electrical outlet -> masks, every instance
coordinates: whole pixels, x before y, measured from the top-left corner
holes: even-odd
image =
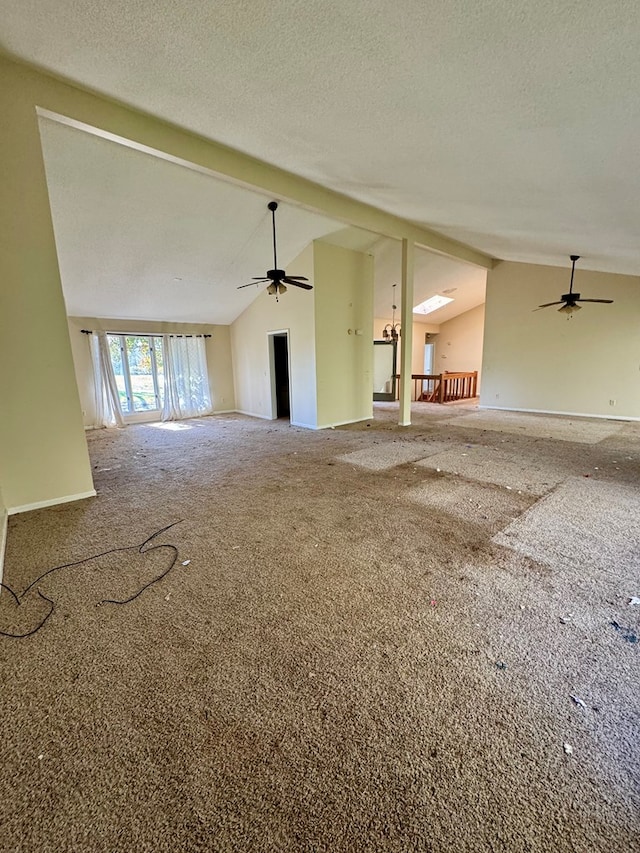
[[[500,397],[500,394],[498,393],[496,393],[495,397],[497,401]]]
[[[610,399],[609,401],[609,405],[611,406],[615,406],[616,404],[616,400],[614,399]]]

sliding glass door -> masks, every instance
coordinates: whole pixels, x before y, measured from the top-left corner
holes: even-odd
[[[164,366],[162,337],[153,335],[136,335],[108,334],[109,348],[119,394],[121,407],[125,417],[140,414],[159,414],[162,408],[164,396]]]

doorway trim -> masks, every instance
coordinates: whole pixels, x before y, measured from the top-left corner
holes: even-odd
[[[269,356],[270,394],[271,400],[271,412],[270,419],[274,420],[278,419],[277,396],[275,364],[275,357],[274,338],[278,336],[285,336],[287,340],[287,359],[289,390],[289,421],[292,422],[293,410],[292,381],[291,383],[291,359],[290,336],[290,330],[287,328],[267,332]]]
[[[396,377],[397,369],[397,343],[381,340],[373,340],[374,345],[393,346],[393,359],[391,379],[391,388],[389,392],[373,392],[373,401],[395,401],[397,398],[397,381]]]

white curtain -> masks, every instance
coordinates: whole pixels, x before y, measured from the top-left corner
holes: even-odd
[[[164,402],[162,414],[162,421],[194,417],[209,414],[212,408],[210,395],[204,339],[199,337],[164,336]]]
[[[90,334],[89,338],[93,369],[95,396],[95,415],[94,426],[98,428],[103,427],[123,427],[124,423],[117,386],[110,355],[109,346],[106,333],[101,331]]]

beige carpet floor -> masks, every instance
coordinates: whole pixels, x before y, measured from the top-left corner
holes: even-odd
[[[512,412],[502,427],[498,412],[480,424],[475,410],[416,405],[412,427],[397,427],[397,404],[379,404],[373,421],[320,433],[234,415],[198,419],[167,428],[145,425],[88,434],[98,497],[10,518],[4,581],[19,594],[49,568],[117,548],[141,545],[156,529],[180,521],[144,547],[112,553],[45,576],[17,607],[8,592],[0,596],[0,629],[18,634],[37,624],[54,601],[53,614],[38,633],[23,640],[0,637],[1,723],[0,851],[82,851],[154,853],[189,851],[443,851],[622,853],[640,850],[640,623],[638,554],[625,543],[638,541],[640,519],[630,510],[640,486],[640,424],[621,423],[603,432],[584,421],[572,442],[566,419],[545,417],[539,431],[528,414],[521,431]],[[439,471],[429,466],[437,453],[466,460],[476,451],[482,466]],[[98,602],[126,598],[169,567],[176,556],[162,542],[177,547],[176,565],[128,606]],[[548,483],[543,489],[506,488],[516,459],[521,467],[519,484]],[[610,518],[614,534],[600,555],[593,555]],[[591,528],[587,559],[579,532]],[[598,523],[585,528],[585,511]]]

